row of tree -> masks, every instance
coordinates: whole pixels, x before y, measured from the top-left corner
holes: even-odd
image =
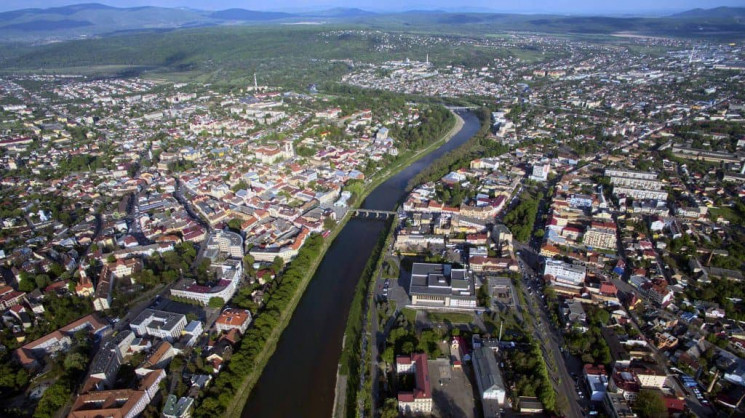
[[[294,309],[290,302],[315,261],[320,257],[324,239],[319,235],[313,234],[308,239],[299,252],[297,256],[285,271],[276,279],[277,284],[266,296],[266,303],[263,309],[256,313],[251,326],[244,335],[226,367],[217,377],[213,385],[199,404],[194,413],[194,417],[209,417],[222,416],[229,405],[237,398],[241,398],[238,392],[248,376],[263,368],[264,363],[259,361],[259,355],[268,349],[267,344],[269,337],[280,324],[282,316],[286,314],[288,309]]]
[[[519,205],[512,210],[505,216],[503,221],[512,233],[515,239],[522,242],[526,242],[530,237],[533,230],[534,224],[542,195],[521,199]]]

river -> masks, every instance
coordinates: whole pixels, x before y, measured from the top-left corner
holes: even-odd
[[[243,418],[284,417],[310,417],[329,418],[333,409],[336,374],[347,317],[357,282],[384,226],[384,222],[379,220],[356,218],[347,223],[327,252],[308,286],[278,344],[276,350],[264,369],[242,412]],[[361,208],[392,211],[405,194],[407,183],[423,169],[442,156],[460,146],[478,132],[481,124],[472,112],[460,113],[464,121],[463,127],[447,142],[431,153],[421,158],[383,183],[370,193]]]

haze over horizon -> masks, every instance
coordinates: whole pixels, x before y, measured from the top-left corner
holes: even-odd
[[[231,0],[212,1],[208,0],[96,0],[92,1],[50,0],[5,0],[0,5],[0,11],[8,11],[21,9],[57,7],[85,3],[98,3],[116,7],[136,7],[147,6],[170,7],[181,7],[206,10],[219,10],[233,8],[268,11],[303,12],[341,7],[348,8],[357,8],[378,12],[399,12],[409,10],[479,11],[488,12],[572,14],[613,14],[656,15],[669,14],[696,8],[708,9],[724,6],[744,6],[741,0],[721,0],[716,3],[698,0],[660,0],[653,2],[642,0],[634,0],[599,4],[593,0],[531,0],[518,2],[499,0],[470,0],[462,3],[443,0],[423,1],[419,0],[402,2],[393,0],[358,0],[349,2],[341,0],[275,0],[271,2],[261,1]]]

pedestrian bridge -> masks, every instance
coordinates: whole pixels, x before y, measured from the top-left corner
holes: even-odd
[[[353,215],[357,217],[372,218],[381,218],[386,219],[390,216],[395,216],[397,212],[391,211],[378,210],[370,209],[354,209]]]
[[[478,108],[474,106],[469,107],[461,106],[446,106],[447,109],[454,111],[459,111],[474,110]]]

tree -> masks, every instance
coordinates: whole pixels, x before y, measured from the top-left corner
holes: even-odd
[[[667,409],[664,401],[659,393],[651,390],[641,390],[638,395],[635,403],[634,408],[639,415],[643,418],[650,418],[663,416],[667,416]]]
[[[235,232],[240,232],[242,223],[240,219],[236,218],[234,218],[227,222],[228,227]]]
[[[488,307],[490,306],[490,299],[488,283],[485,282],[479,289],[477,294],[478,302],[479,306]]]
[[[64,362],[64,368],[69,371],[69,370],[78,371],[85,371],[87,364],[87,358],[82,354],[74,352],[66,356]]]
[[[107,264],[112,264],[116,262],[116,256],[113,254],[109,254],[107,257]]]
[[[220,297],[211,297],[208,303],[208,306],[212,308],[221,308],[225,303],[224,299]]]
[[[396,418],[399,416],[399,412],[396,398],[387,398],[385,402],[381,412],[381,418]]]
[[[280,272],[284,266],[284,260],[280,257],[279,256],[275,256],[274,260],[273,260],[271,268],[274,273],[276,274]]]
[[[34,290],[36,288],[36,284],[34,280],[29,278],[30,277],[21,277],[19,281],[18,287],[20,291],[26,292],[30,292]]]
[[[48,286],[51,282],[51,280],[49,276],[45,274],[40,274],[35,277],[35,282],[37,287],[42,289]]]
[[[250,254],[246,254],[243,258],[243,267],[245,271],[249,274],[253,274],[254,270],[253,265],[255,261],[254,257]]]
[[[324,225],[324,229],[328,230],[332,230],[336,225],[336,220],[335,220],[330,217],[325,217],[323,225]]]

